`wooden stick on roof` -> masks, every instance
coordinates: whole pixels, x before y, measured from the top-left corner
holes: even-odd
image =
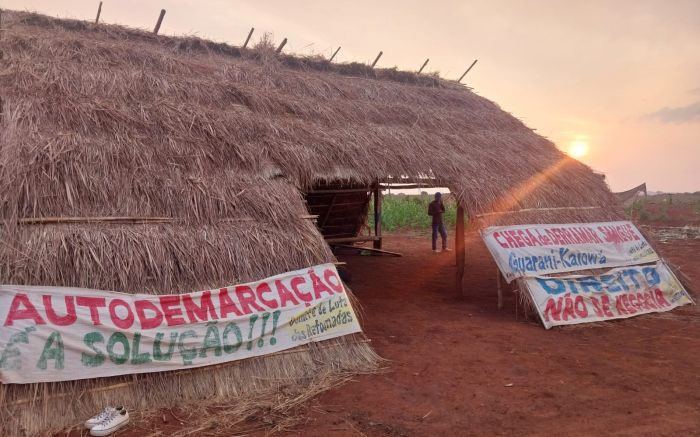
[[[339,46],[332,55],[329,60],[329,62],[332,62],[335,57],[341,48],[340,46]]]
[[[459,84],[466,75],[474,66],[477,62],[479,60],[474,60],[473,62],[463,74],[457,81]]]
[[[429,58],[425,60],[425,61],[420,68],[417,74],[421,74],[421,73],[425,67],[428,63],[429,62]]]
[[[276,50],[277,55],[278,54],[281,53],[281,52],[283,48],[286,44],[287,42],[287,38],[285,37],[282,41],[279,46]]]
[[[242,48],[246,48],[252,36],[254,31],[254,26],[252,29],[251,27],[249,34],[248,34],[246,39],[242,47]]]
[[[381,50],[379,53],[372,64],[371,63],[371,68],[374,68],[377,63],[383,54],[383,53]]]
[[[99,23],[99,19],[101,14],[102,4],[104,2],[100,1],[98,8],[97,15],[96,14],[95,24],[97,24]]]
[[[154,34],[158,34],[160,28],[166,11],[165,9],[161,9],[160,14],[159,16],[153,32]]]

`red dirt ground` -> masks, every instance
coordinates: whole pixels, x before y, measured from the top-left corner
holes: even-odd
[[[380,436],[487,435],[621,435],[625,436],[700,435],[700,322],[698,307],[687,306],[667,313],[580,327],[546,330],[533,321],[516,320],[514,293],[505,292],[505,309],[496,309],[495,264],[476,235],[469,235],[467,245],[466,298],[455,294],[454,254],[432,254],[426,237],[397,235],[386,238],[384,248],[403,252],[403,258],[356,256],[343,256],[353,276],[351,286],[364,308],[363,327],[378,353],[387,359],[387,373],[360,377],[354,382],[323,394],[311,404],[309,422],[289,434],[311,436],[375,435]],[[700,265],[693,256],[700,250],[700,240],[690,240],[659,248],[696,282],[700,284]]]
[[[325,393],[302,408],[308,416],[303,424],[283,435],[324,436],[522,436],[541,435],[582,436],[600,435],[635,436],[700,435],[700,309],[691,305],[666,313],[599,324],[545,330],[533,320],[516,319],[514,294],[505,290],[505,309],[496,309],[496,266],[478,236],[472,233],[467,240],[466,298],[456,294],[454,253],[432,254],[427,236],[391,235],[385,239],[384,248],[404,253],[402,258],[341,255],[352,275],[351,287],[363,307],[363,327],[378,353],[386,359],[386,373],[357,377],[355,381]],[[656,246],[696,283],[700,285],[700,265],[694,257],[700,250],[700,240],[685,240]],[[139,427],[129,427],[118,436],[141,436]],[[164,435],[169,435],[169,425],[151,424]]]

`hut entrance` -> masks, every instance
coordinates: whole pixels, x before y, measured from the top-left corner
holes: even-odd
[[[372,241],[374,248],[381,249],[381,194],[378,182],[372,185],[341,182],[324,182],[316,185],[304,194],[309,213],[317,216],[317,226],[328,244],[348,244]],[[367,224],[367,217],[372,199],[374,203],[374,211],[375,217],[373,230]]]
[[[318,183],[304,194],[309,213],[317,217],[317,225],[326,242],[336,248],[351,248],[356,243],[373,242],[373,249],[357,248],[379,253],[400,256],[400,254],[382,249],[382,229],[381,225],[382,203],[382,190],[395,189],[393,190],[434,188],[438,186],[432,184],[398,183],[382,182],[378,180],[371,184],[342,181],[327,181]],[[461,294],[465,257],[465,247],[464,208],[457,202],[456,225],[454,231],[454,247],[457,269],[457,288]],[[373,215],[373,224],[369,224],[367,219],[371,210]]]

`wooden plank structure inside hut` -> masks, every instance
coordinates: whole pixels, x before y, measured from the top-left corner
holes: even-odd
[[[360,234],[371,201],[380,202],[378,184],[391,178],[420,185],[429,174],[435,185],[448,187],[459,204],[458,236],[463,232],[464,214],[477,226],[488,224],[599,221],[624,217],[603,180],[495,104],[462,85],[430,75],[375,68],[361,64],[333,64],[324,59],[287,56],[268,44],[242,48],[192,37],[170,37],[124,27],[58,19],[30,13],[2,11],[1,40],[0,218],[3,222],[0,251],[0,282],[8,284],[78,287],[134,293],[163,294],[201,290],[258,279],[335,260],[327,242],[353,242]],[[105,405],[125,402],[145,414],[158,407],[228,404],[227,417],[243,417],[256,407],[282,412],[289,399],[302,399],[345,380],[349,374],[375,371],[378,359],[363,336],[356,334],[295,348],[288,353],[252,358],[216,367],[76,381],[2,385],[0,422],[6,434],[35,434],[73,425]],[[368,239],[381,246],[381,229],[375,228]],[[458,266],[464,271],[464,246],[457,247]]]

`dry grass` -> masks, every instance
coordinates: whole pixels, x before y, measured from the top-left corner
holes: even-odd
[[[208,427],[213,422],[223,421],[228,426],[218,429],[218,435],[229,435],[239,429],[236,425],[247,420],[246,426],[273,428],[279,424],[274,421],[250,422],[259,411],[267,411],[270,416],[280,419],[291,416],[295,407],[324,390],[343,383],[349,379],[349,375],[376,372],[380,359],[361,335],[350,335],[273,354],[222,365],[183,371],[143,374],[65,382],[2,386],[0,392],[0,427],[5,435],[35,435],[77,426],[105,405],[125,405],[143,418],[152,419],[157,417],[163,408],[183,408],[193,413],[181,431],[182,435]],[[205,409],[211,413],[205,415],[195,414]]]

